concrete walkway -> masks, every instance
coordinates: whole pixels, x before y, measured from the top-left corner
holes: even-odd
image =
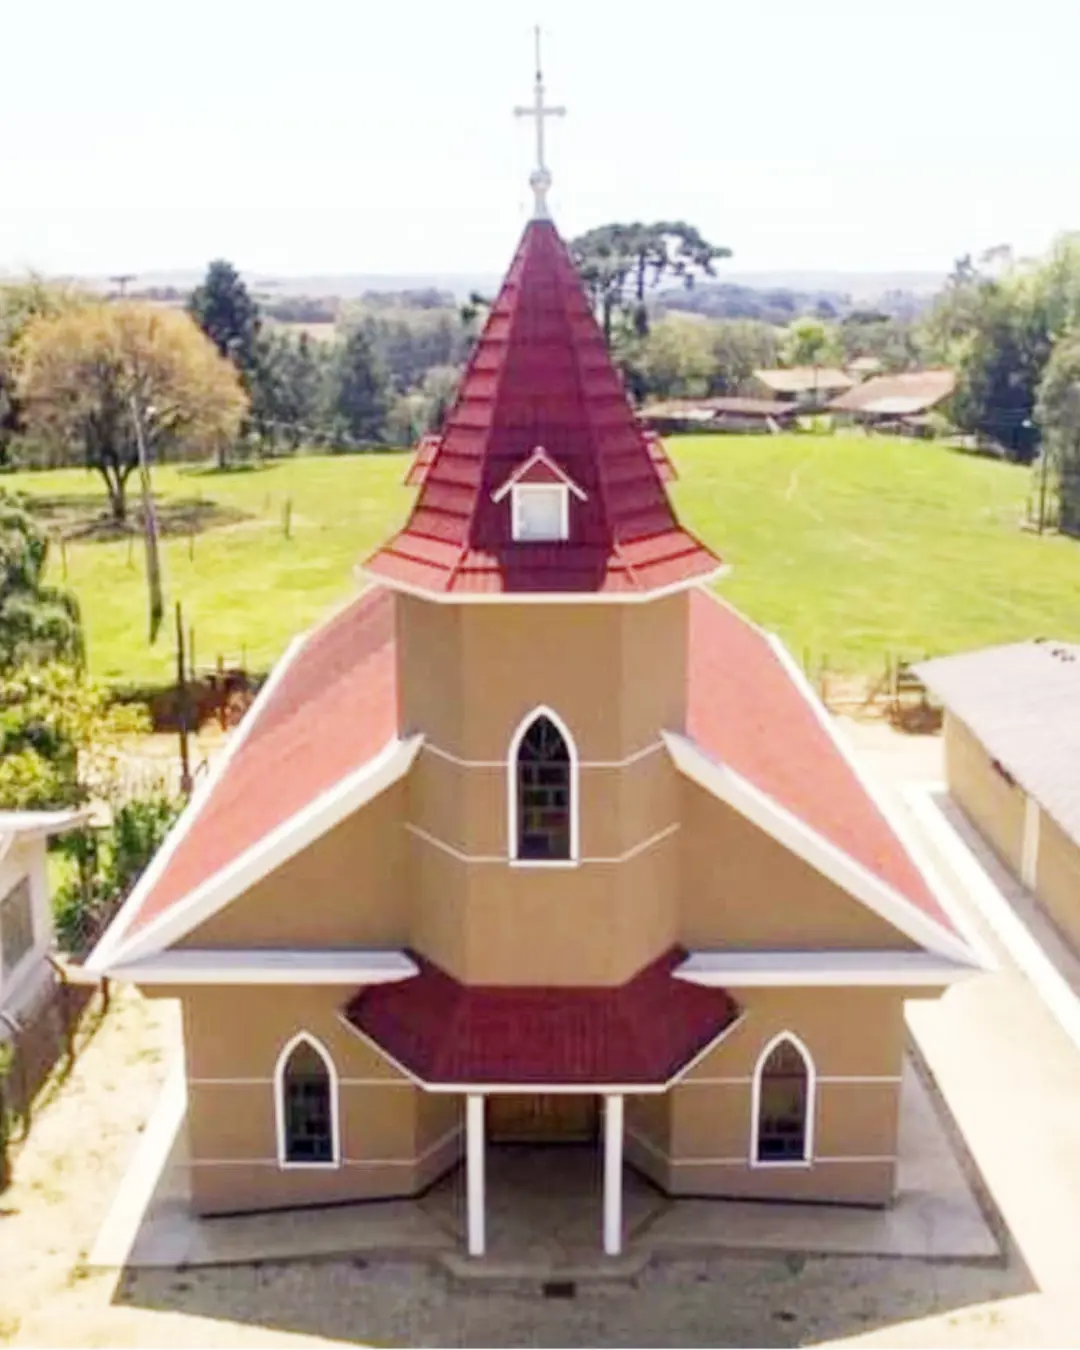
[[[1080,1007],[1066,972],[1073,958],[1058,951],[1053,934],[1036,920],[1015,882],[971,831],[965,839],[962,816],[949,834],[934,826],[926,811],[912,810],[912,788],[941,779],[940,740],[916,737],[916,748],[889,745],[898,735],[885,727],[847,726],[860,758],[906,814],[942,875],[964,901],[979,936],[1000,962],[1000,970],[952,987],[938,1003],[910,1003],[907,1017],[914,1041],[962,1135],[993,1202],[1003,1216],[1013,1244],[1042,1292],[1071,1299],[1074,1323],[1080,1328],[1080,1311],[1074,1308],[1080,1257],[1080,1055],[1071,1029],[1080,1022]],[[913,774],[913,753],[924,756]]]

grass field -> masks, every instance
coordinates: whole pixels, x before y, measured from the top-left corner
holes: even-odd
[[[672,490],[680,516],[734,566],[721,591],[753,617],[780,632],[800,658],[854,673],[879,671],[886,652],[911,657],[1042,634],[1080,640],[1080,543],[1050,535],[1041,538],[1019,528],[1031,482],[1028,470],[954,452],[939,445],[857,437],[796,435],[773,437],[685,437],[668,441],[681,476]],[[154,481],[168,528],[165,569],[168,600],[180,599],[195,631],[198,663],[244,655],[253,670],[267,669],[288,639],[355,588],[352,567],[403,519],[413,495],[400,484],[408,460],[401,454],[344,457],[305,457],[225,475],[201,468],[161,468]],[[141,542],[72,540],[65,545],[67,578],[83,604],[92,670],[117,683],[165,683],[172,675],[172,632],[168,628],[153,649],[146,643],[147,607]],[[66,529],[105,506],[96,476],[70,471],[7,475],[0,484],[38,499],[54,531]],[[51,574],[62,582],[61,549],[53,549]],[[291,539],[282,528],[286,501],[291,501]]]

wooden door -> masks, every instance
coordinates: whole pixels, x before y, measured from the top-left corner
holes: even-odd
[[[587,1142],[595,1140],[599,1133],[599,1098],[593,1094],[493,1094],[487,1098],[487,1132],[491,1143],[520,1143]]]

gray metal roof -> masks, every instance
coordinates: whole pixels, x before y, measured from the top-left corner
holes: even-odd
[[[1080,645],[1041,639],[930,660],[914,666],[914,671],[946,709],[969,727],[986,749],[1069,835],[1080,844]]]

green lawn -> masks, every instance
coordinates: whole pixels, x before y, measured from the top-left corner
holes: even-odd
[[[734,566],[720,589],[748,613],[781,633],[799,656],[843,670],[876,672],[887,653],[916,656],[1041,634],[1080,639],[1080,542],[1020,530],[1030,471],[927,444],[857,437],[795,435],[776,437],[685,437],[667,443],[682,476],[672,490],[681,517]],[[245,655],[251,669],[266,669],[290,637],[354,589],[352,567],[402,520],[413,494],[401,486],[407,456],[304,457],[230,475],[192,468],[163,468],[154,474],[164,516],[174,523],[164,551],[168,599],[182,598],[187,619],[195,628],[198,661]],[[81,541],[67,544],[67,580],[83,601],[92,670],[107,680],[124,683],[165,682],[171,675],[171,629],[151,649],[146,642],[146,595],[140,543]],[[95,478],[80,471],[8,475],[0,484],[43,499],[55,527],[105,500]],[[285,538],[281,516],[292,499],[292,538]],[[60,549],[55,548],[51,574],[62,581]],[[191,557],[190,520],[201,520]]]

